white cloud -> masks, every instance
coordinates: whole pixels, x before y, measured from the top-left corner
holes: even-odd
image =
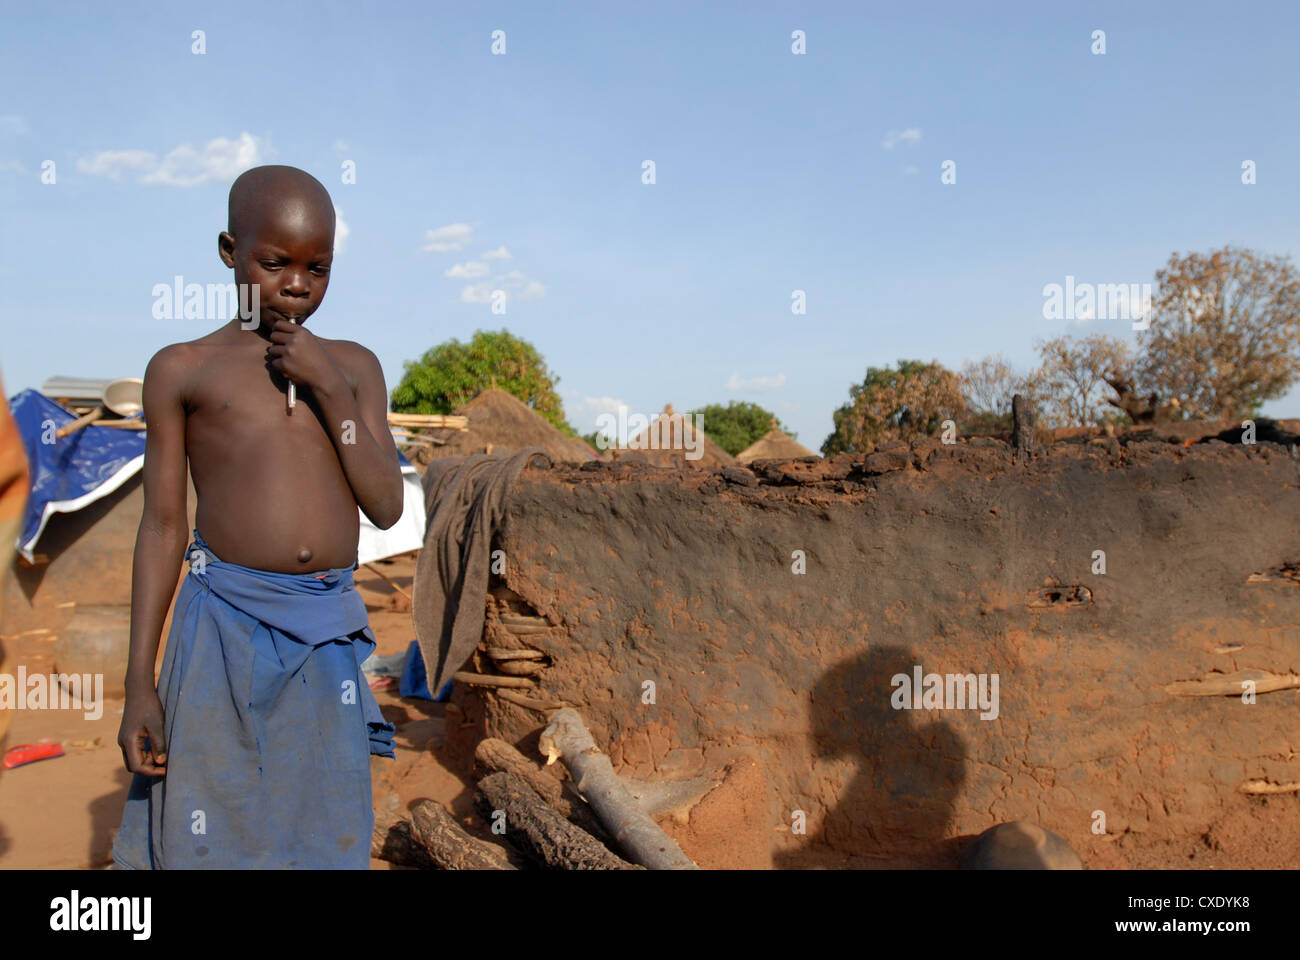
[[[535,299],[544,296],[546,288],[540,282],[526,278],[520,271],[515,270],[499,278],[501,287],[509,293],[517,293],[521,300]]]
[[[152,185],[190,187],[212,182],[229,182],[245,170],[263,162],[264,152],[262,140],[244,131],[237,140],[217,136],[199,149],[187,143],[177,146],[160,159],[151,151],[137,149],[99,152],[92,157],[78,159],[77,170],[88,175],[106,177],[116,180],[127,174],[137,175],[137,182]]]
[[[903,167],[903,174],[909,176],[919,174],[920,168],[913,165],[908,165]]]
[[[920,128],[912,127],[900,131],[892,130],[887,133],[883,142],[884,149],[891,150],[900,143],[905,143],[909,145],[913,145],[922,139],[922,132]]]
[[[577,403],[572,405],[575,419],[579,422],[595,427],[597,418],[604,414],[611,414],[617,417],[620,407],[627,407],[626,402],[618,398],[606,396],[596,397],[584,396]]]
[[[737,372],[733,373],[726,383],[726,389],[733,391],[751,392],[773,390],[782,388],[786,382],[786,376],[782,374],[766,377],[741,378]]]
[[[490,268],[487,263],[476,261],[467,261],[469,262],[455,264],[445,272],[445,276],[450,278],[471,280],[486,276],[490,273]]]
[[[91,158],[82,158],[77,161],[77,168],[80,172],[94,176],[102,176],[118,181],[125,172],[142,172],[156,168],[158,164],[157,156],[151,152],[142,150],[126,150],[124,151],[104,151]]]
[[[625,444],[628,440],[626,429],[620,434],[618,420],[620,408],[627,408],[627,402],[621,399],[607,396],[594,397],[584,396],[578,400],[566,403],[566,409],[571,415],[571,422],[586,428],[596,429],[612,441]],[[609,415],[616,419],[612,429],[598,426],[598,420],[603,415]],[[574,390],[572,395],[578,396]]]
[[[482,254],[482,259],[490,261],[493,260],[507,260],[511,259],[511,255],[506,246],[502,245],[497,248],[486,252]]]
[[[6,161],[0,161],[0,173],[11,172],[22,174],[26,173],[26,169],[18,160],[10,160]]]
[[[526,278],[520,271],[516,270],[462,288],[460,298],[461,302],[478,304],[490,304],[495,291],[504,291],[506,303],[516,298],[522,301],[541,298],[545,295],[546,289],[540,282]]]
[[[335,210],[336,216],[336,228],[334,250],[335,254],[341,253],[344,249],[349,235],[350,235],[350,229],[343,217],[340,210],[336,206]]]
[[[340,159],[350,152],[350,147],[348,143],[340,139],[336,139],[332,145],[332,149]]]
[[[494,285],[490,282],[485,281],[463,287],[460,296],[460,301],[464,303],[477,304],[490,304]]]
[[[459,251],[472,237],[473,229],[470,225],[462,223],[456,223],[426,231],[426,242],[422,250],[428,253],[439,253]]]

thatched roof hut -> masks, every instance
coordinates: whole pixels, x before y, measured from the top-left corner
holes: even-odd
[[[657,466],[680,466],[684,464],[709,468],[735,464],[735,459],[713,441],[687,416],[675,413],[671,404],[667,404],[662,413],[637,435],[629,439],[626,446],[609,451],[615,459],[643,459]],[[699,456],[693,457],[698,450]]]
[[[760,438],[736,456],[737,461],[745,464],[761,459],[790,459],[818,456],[779,429],[776,420],[772,419],[770,430]]]
[[[468,431],[434,429],[427,434],[439,443],[432,446],[415,445],[406,450],[408,457],[420,467],[437,457],[456,455],[461,456],[487,452],[512,452],[530,446],[540,447],[556,462],[597,460],[600,456],[579,438],[568,436],[514,396],[500,389],[489,388],[454,412],[468,418]]]

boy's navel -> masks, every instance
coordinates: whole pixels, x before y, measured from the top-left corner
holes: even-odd
[[[298,559],[300,563],[305,563],[311,560],[312,556],[312,552],[308,548],[303,548],[298,553]]]

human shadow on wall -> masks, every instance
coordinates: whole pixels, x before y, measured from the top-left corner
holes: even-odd
[[[777,866],[794,867],[824,865],[898,867],[949,866],[953,862],[952,844],[944,839],[953,814],[953,804],[965,781],[966,745],[957,732],[945,721],[925,722],[906,709],[893,708],[891,678],[898,674],[911,675],[914,666],[921,663],[916,654],[902,646],[877,646],[823,673],[812,692],[812,762],[846,759],[858,763],[857,773],[822,819],[819,831],[806,837],[811,843],[802,851],[796,849],[777,857]],[[810,830],[816,822],[816,811],[809,810]]]

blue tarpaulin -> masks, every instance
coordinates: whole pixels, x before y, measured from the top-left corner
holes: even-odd
[[[219,561],[197,534],[190,551],[191,569],[178,596],[158,687],[163,706],[167,756],[165,777],[134,776],[113,853],[120,866],[139,869],[216,868],[368,868],[373,817],[369,755],[393,756],[393,725],[385,722],[359,666],[376,646],[350,568],[315,575],[266,572]]]
[[[144,431],[88,427],[61,439],[54,436],[55,430],[77,419],[72,413],[34,390],[25,390],[10,399],[10,408],[24,443],[31,474],[31,490],[17,548],[20,554],[30,562],[34,560],[35,546],[49,519],[55,513],[76,511],[112,493],[142,468],[145,445]]]
[[[31,489],[17,550],[29,563],[35,560],[36,545],[53,513],[73,513],[111,494],[142,469],[146,431],[104,428],[92,425],[64,438],[55,438],[55,431],[77,418],[73,413],[34,390],[25,390],[10,399],[11,412],[21,434],[31,469]],[[415,467],[399,452],[405,491],[404,515],[388,530],[378,530],[362,513],[357,562],[364,563],[421,548],[425,526],[424,499]]]

